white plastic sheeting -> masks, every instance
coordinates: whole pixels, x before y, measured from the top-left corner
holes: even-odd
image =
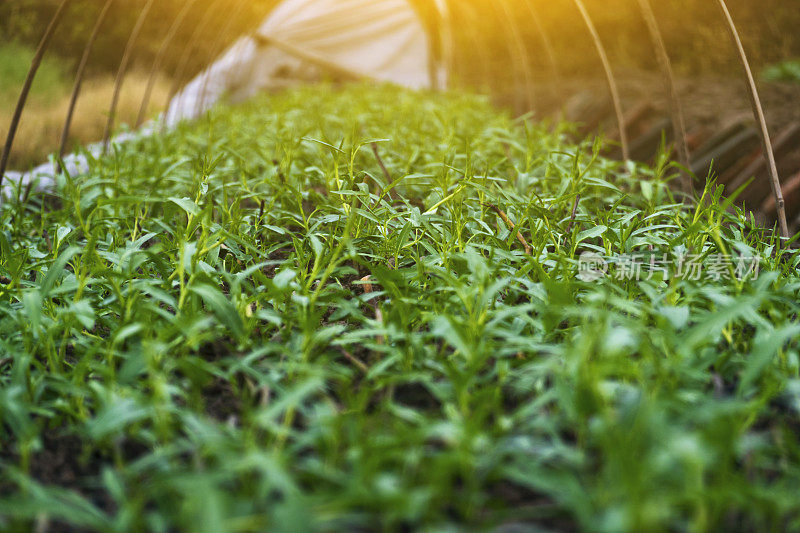
[[[171,102],[166,116],[167,124],[172,125],[182,120],[195,118],[207,110],[226,94],[234,101],[244,100],[261,91],[283,86],[289,81],[309,81],[318,78],[323,71],[390,82],[417,89],[432,87],[443,82],[443,75],[432,68],[431,45],[424,26],[413,7],[405,0],[287,0],[275,8],[254,36],[240,39],[222,55],[220,59],[186,86]]]
[[[316,81],[325,73],[390,82],[416,89],[429,88],[446,85],[446,74],[443,69],[434,68],[430,39],[415,9],[405,0],[286,0],[275,8],[255,34],[238,40],[214,64],[192,81],[172,100],[164,117],[167,127],[201,115],[226,95],[234,102],[243,101],[262,91],[286,86],[294,83]],[[8,172],[0,194],[0,202],[31,184],[34,190],[47,190],[54,186],[56,179],[53,163],[45,163],[27,173]],[[88,162],[83,154],[69,154],[64,159],[65,166],[72,176],[87,172]],[[112,142],[120,142],[152,134],[158,126],[152,123],[138,131],[119,135]],[[102,151],[102,144],[87,146],[88,152],[97,158]],[[441,12],[444,8],[442,2],[437,0],[436,4]]]
[[[7,171],[0,192],[0,206],[6,199],[16,197],[30,186],[32,192],[40,192],[50,190],[56,185],[58,174],[56,170],[57,164],[52,161],[39,165],[28,172]],[[70,176],[74,177],[87,173],[91,166],[86,154],[93,158],[100,158],[104,151],[104,143],[94,143],[85,147],[85,153],[68,154],[63,157],[63,167]],[[110,145],[123,143],[153,135],[159,128],[158,123],[149,122],[136,131],[119,133],[110,140]]]

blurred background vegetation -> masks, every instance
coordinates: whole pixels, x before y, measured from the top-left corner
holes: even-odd
[[[536,82],[550,82],[555,74],[567,79],[595,77],[600,74],[600,63],[588,33],[572,0],[450,0],[454,43],[453,62],[456,79],[462,84],[500,91],[519,86],[523,61],[530,66]],[[57,139],[76,65],[105,0],[74,0],[55,36],[48,58],[39,74],[14,157],[16,166],[33,164]],[[177,72],[182,72],[181,81],[191,78],[239,35],[256,28],[278,0],[195,0],[162,64],[161,81],[157,84],[153,111],[164,104]],[[737,73],[738,66],[715,1],[704,0],[651,0],[678,72],[681,76],[726,78]],[[753,64],[769,81],[800,79],[800,68],[794,59],[800,56],[800,9],[785,0],[728,0]],[[81,100],[73,142],[87,142],[96,136],[111,97],[112,81],[130,34],[147,0],[116,0],[104,24],[89,64],[90,90]],[[16,97],[38,40],[60,0],[18,0],[0,3],[0,132],[6,129]],[[656,71],[657,63],[636,0],[585,0],[618,73]],[[131,71],[121,105],[121,122],[131,122],[155,57],[168,31],[186,0],[159,0],[154,3],[133,52]],[[434,27],[430,0],[412,0]]]

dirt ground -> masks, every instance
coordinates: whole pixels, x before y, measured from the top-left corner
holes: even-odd
[[[700,127],[719,129],[744,118],[750,119],[752,115],[747,89],[743,78],[695,77],[696,78],[677,78],[678,91],[689,129]],[[535,88],[533,101],[537,115],[545,117],[566,103],[567,107],[581,95],[610,106],[608,85],[604,78],[566,79],[557,84],[550,83],[538,84]],[[629,110],[642,101],[648,101],[662,114],[668,114],[670,106],[666,82],[659,73],[626,72],[616,75],[624,110]],[[759,83],[759,91],[771,132],[776,133],[793,121],[800,121],[800,83],[783,82],[779,83]],[[499,96],[500,102],[515,106],[520,102],[519,91],[515,97],[509,93]]]
[[[776,212],[770,180],[765,165],[749,174],[764,158],[744,78],[697,77],[676,79],[692,153],[693,170],[698,177],[714,170],[719,182],[734,190],[751,176],[756,177],[740,198],[740,204],[753,211],[761,222],[771,225],[775,222]],[[778,160],[778,169],[783,187],[791,230],[800,229],[800,83],[759,83],[759,92]],[[590,135],[603,131],[611,139],[618,137],[617,126],[606,78],[565,79],[558,84],[540,84],[536,86],[531,99],[535,117],[562,116],[585,127],[581,134]],[[626,72],[618,74],[617,80],[626,121],[633,119],[646,102],[652,108],[638,126],[629,129],[630,145],[635,145],[641,134],[669,123],[671,105],[667,82],[659,73]],[[703,152],[716,137],[729,141],[735,134],[737,124],[748,131],[751,136],[740,144],[720,151],[723,141],[711,152]],[[498,102],[517,111],[526,110],[527,103],[524,90],[510,91],[497,97]],[[780,145],[783,132],[788,141]]]

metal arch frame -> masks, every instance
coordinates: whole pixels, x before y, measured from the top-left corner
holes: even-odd
[[[764,153],[767,163],[776,204],[780,232],[782,240],[788,241],[789,235],[784,199],[773,148],[768,127],[766,122],[764,110],[749,62],[737,28],[725,0],[717,0],[742,68],[747,85],[751,106],[757,123],[759,127]]]
[[[673,67],[656,17],[649,0],[637,0],[641,12],[645,20],[651,40],[657,54],[659,65],[666,79],[670,103],[670,114],[672,119],[674,134],[678,141],[678,151],[680,160],[684,167],[689,168],[691,157],[689,151],[685,117],[675,79]],[[693,192],[692,178],[688,173],[684,172],[682,178],[682,186],[685,193],[689,194]]]
[[[517,50],[516,59],[522,68],[523,76],[525,83],[525,104],[526,110],[530,111],[535,109],[534,100],[534,94],[535,90],[533,80],[533,75],[530,63],[531,63],[527,48],[520,33],[518,26],[506,0],[496,0],[500,6],[500,10],[511,32],[511,40],[513,45]]]
[[[491,77],[490,61],[485,53],[485,48],[478,45],[480,34],[474,24],[468,24],[471,36],[470,40],[475,46],[481,67],[481,74],[480,79],[486,84]],[[472,5],[465,3],[460,6],[462,14],[468,14],[469,20],[474,21],[476,16]],[[451,31],[451,54],[449,67],[455,71],[456,60],[455,47],[456,43]],[[452,27],[452,17],[448,17],[450,27]],[[485,86],[480,89],[486,89]]]
[[[575,4],[578,8],[590,33],[604,69],[615,112],[618,125],[623,158],[625,161],[629,160],[630,152],[621,100],[619,93],[618,85],[611,66],[606,49],[602,41],[591,17],[582,0],[574,0]]]
[[[560,100],[560,96],[558,92],[557,87],[561,85],[562,78],[561,73],[556,60],[552,41],[543,24],[533,4],[533,0],[525,0],[525,4],[527,8],[537,34],[542,42],[550,71],[553,78],[552,90],[556,100]]]
[[[15,108],[11,123],[7,134],[6,141],[0,160],[0,187],[2,187],[8,162],[23,110],[27,101],[34,79],[52,39],[53,34],[61,21],[65,12],[69,6],[72,0],[62,0],[50,21],[40,41],[28,72]]]
[[[111,104],[103,138],[103,154],[107,152],[109,145],[110,137],[113,131],[115,121],[118,102],[130,59],[131,54],[146,19],[156,0],[147,0],[140,13],[129,37],[123,55],[116,77],[114,87]]]
[[[179,92],[181,85],[181,81],[187,67],[191,52],[203,34],[206,28],[211,21],[212,17],[224,0],[213,0],[205,14],[198,24],[184,47],[180,57],[179,62],[175,70],[173,81],[168,98],[168,106]],[[162,120],[162,131],[166,131],[166,120]]]
[[[477,53],[478,61],[480,65],[480,73],[479,80],[482,80],[481,90],[489,89],[491,91],[490,81],[493,75],[492,70],[490,67],[491,61],[485,52],[485,47],[481,45],[481,34],[474,23],[477,17],[474,5],[467,2],[459,5],[460,13],[472,22],[466,25],[470,35],[468,40],[472,47]],[[446,63],[452,83],[456,62],[456,54],[454,51],[456,47],[455,39],[451,30],[452,24],[452,17],[448,16],[445,23],[448,25],[448,34],[450,46],[450,53]],[[507,44],[506,45],[512,57],[516,57],[511,46]],[[493,5],[495,16],[499,13],[496,7]],[[515,72],[515,78],[519,81],[518,72]],[[517,63],[517,67],[521,66]]]
[[[772,144],[757,86],[740,36],[725,0],[717,1],[743,71],[753,114],[759,127],[765,157],[777,208],[781,236],[784,240],[789,237],[783,196]],[[684,163],[689,159],[685,121],[670,59],[656,17],[648,0],[637,0],[668,85],[674,128],[680,144],[679,154]],[[19,96],[0,160],[0,185],[2,185],[16,134],[34,79],[55,32],[72,0],[61,0],[39,43]],[[516,65],[516,75],[525,74],[526,97],[531,101],[533,84],[530,58],[518,22],[509,9],[508,0],[500,0],[500,6],[490,3],[496,14],[500,11],[503,21],[500,25],[511,31],[506,37],[506,44]],[[601,61],[609,87],[619,128],[624,159],[629,157],[629,147],[617,82],[612,69],[608,54],[590,14],[582,0],[574,0],[591,36]],[[64,154],[75,109],[91,52],[96,42],[113,0],[106,0],[94,27],[79,64],[58,151],[59,158]],[[128,39],[117,74],[103,144],[106,150],[113,129],[119,97],[133,49],[155,0],[147,0]],[[137,120],[137,126],[141,124],[151,96],[153,79],[177,33],[196,0],[188,0],[167,33],[151,70],[151,75]],[[189,55],[221,0],[215,0],[183,51],[171,95],[173,99],[188,63]],[[525,0],[533,24],[544,45],[551,71],[556,79],[561,78],[552,44],[530,0]],[[489,63],[482,53],[483,80],[489,80]],[[448,58],[451,67],[455,57],[452,52]],[[222,42],[224,32],[217,36],[217,44]],[[475,9],[470,9],[471,20],[475,20]],[[450,35],[450,45],[454,47],[454,37]],[[481,48],[478,38],[474,45]]]
[[[210,56],[210,61],[214,62],[224,46],[224,37],[230,32],[238,18],[240,17],[249,3],[248,0],[236,0],[235,8],[222,29],[222,31],[218,32],[215,40],[212,46]],[[195,111],[196,116],[199,113],[203,106],[206,96],[209,79],[209,76],[204,76],[201,88],[199,98],[196,104]],[[240,61],[237,57],[237,63]]]
[[[515,66],[513,73],[513,77],[515,86],[521,86],[523,81],[526,88],[526,93],[516,100],[521,103],[521,106],[530,109],[532,105],[531,97],[527,81],[524,77],[529,66],[525,61],[520,62],[519,54],[519,50],[515,51],[516,44],[512,36],[512,40],[504,39],[504,43],[510,57]],[[501,26],[505,30],[505,25],[509,23],[507,8],[503,0],[497,0],[498,2],[503,3],[503,7],[498,8],[494,0],[488,3]],[[519,77],[521,72],[523,77]]]
[[[187,18],[192,8],[196,4],[198,0],[188,0],[176,17],[167,32],[154,59],[148,76],[148,80],[136,121],[136,128],[140,127],[144,121],[150,102],[155,83],[156,76],[162,65],[165,56],[180,29]]]
[[[100,32],[102,25],[106,18],[111,7],[115,0],[106,0],[106,1],[96,21],[89,39],[83,51],[81,59],[78,68],[76,72],[74,84],[61,136],[58,152],[59,159],[64,157],[75,110],[90,56]]]
[[[217,0],[211,4],[205,16],[200,22],[191,37],[183,51],[170,91],[168,99],[166,112],[175,98],[178,97],[178,103],[182,102],[183,95],[177,96],[181,90],[182,79],[187,67],[190,54],[203,32],[202,30],[211,22],[211,14],[222,5],[222,0]],[[215,61],[217,53],[217,43],[222,39],[219,34],[212,48],[210,61]],[[201,91],[201,99],[203,98],[207,85],[207,80],[204,81]],[[226,29],[231,26],[233,17],[229,17],[226,25]],[[162,132],[166,127],[166,119],[162,124]],[[237,7],[244,7],[241,2]]]

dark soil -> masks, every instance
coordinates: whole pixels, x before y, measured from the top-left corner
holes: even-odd
[[[694,77],[676,79],[678,91],[689,129],[701,127],[721,129],[743,118],[753,118],[744,78]],[[546,115],[558,109],[563,102],[569,102],[582,93],[598,101],[605,101],[610,108],[608,85],[604,78],[566,79],[557,86],[553,84],[542,84],[536,87],[535,98],[540,115]],[[800,121],[800,83],[783,82],[779,83],[759,83],[759,90],[769,126],[773,135],[793,121]],[[617,80],[624,107],[627,111],[641,101],[649,101],[662,115],[669,113],[669,96],[663,76],[657,73],[626,72],[618,75]],[[514,105],[516,98],[509,93],[498,98],[503,103]]]

